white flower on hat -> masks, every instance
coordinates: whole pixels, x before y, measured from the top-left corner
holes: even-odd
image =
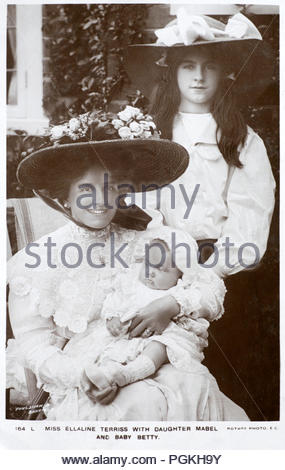
[[[139,123],[135,121],[132,121],[129,125],[130,130],[131,130],[134,135],[134,136],[138,136],[142,135],[144,131],[144,127]]]
[[[65,125],[57,125],[59,126],[54,126],[51,130],[51,139],[54,140],[60,139],[66,133],[67,129]]]
[[[138,120],[140,120],[144,118],[144,115],[141,111],[134,117]],[[137,109],[139,108],[134,108]]]
[[[150,127],[150,123],[146,121],[142,120],[140,122],[141,127],[142,125],[144,129],[145,130],[149,131],[151,126]]]
[[[151,131],[144,131],[143,136],[144,138],[148,138],[152,137],[152,135]]]
[[[123,139],[132,139],[134,137],[129,127],[125,126],[123,127],[121,127],[118,131],[119,136]]]
[[[126,106],[126,109],[131,112],[132,116],[132,118],[135,118],[140,119],[144,116],[143,115],[140,108],[135,107],[131,106],[127,105],[129,106]]]
[[[80,128],[81,124],[80,120],[76,118],[73,118],[69,120],[69,127],[72,132],[76,131]]]
[[[120,119],[114,119],[113,121],[112,119],[112,124],[114,127],[114,128],[118,130],[119,129],[124,126],[124,122]]]
[[[124,110],[118,113],[118,116],[122,121],[126,122],[130,120],[133,116],[133,115],[132,111],[127,108],[131,108],[127,106]]]
[[[140,123],[143,127],[146,130],[150,130],[150,128],[155,129],[156,129],[156,127],[155,123],[151,120],[141,120]]]
[[[126,122],[133,118],[137,118],[139,119],[143,117],[143,115],[140,109],[132,106],[127,105],[124,110],[118,113],[118,117],[122,120]]]

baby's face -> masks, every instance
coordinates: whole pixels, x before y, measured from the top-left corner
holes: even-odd
[[[181,272],[174,266],[172,266],[171,254],[170,250],[166,246],[165,252],[166,256],[163,264],[161,264],[161,252],[160,248],[156,246],[152,246],[149,252],[149,259],[148,266],[146,266],[146,260],[144,261],[142,266],[140,270],[139,277],[140,281],[148,287],[153,289],[160,290],[166,290],[176,285],[178,280],[181,276]]]

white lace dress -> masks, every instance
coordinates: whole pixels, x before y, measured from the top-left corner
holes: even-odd
[[[11,322],[15,338],[9,341],[7,352],[7,386],[25,392],[23,368],[27,367],[35,373],[39,385],[51,394],[45,409],[47,419],[66,420],[248,420],[243,410],[222,394],[213,377],[201,363],[203,356],[202,350],[206,343],[208,321],[221,315],[225,290],[223,283],[217,276],[211,274],[208,280],[197,278],[196,283],[182,282],[172,292],[181,306],[181,313],[176,321],[184,335],[192,335],[192,342],[195,346],[191,354],[191,363],[187,365],[187,370],[173,359],[170,364],[164,365],[153,377],[127,386],[121,389],[113,402],[107,406],[91,403],[81,386],[81,376],[84,368],[90,359],[88,343],[92,331],[97,338],[98,355],[104,351],[111,339],[95,333],[105,329],[105,320],[101,314],[104,299],[114,289],[116,277],[135,266],[134,252],[140,236],[139,232],[127,230],[111,224],[107,229],[97,232],[86,231],[71,223],[40,239],[36,244],[16,254],[9,262],[8,277],[10,288],[9,305]],[[196,299],[200,288],[199,304],[204,313],[204,319],[195,318],[191,297]],[[84,337],[88,341],[84,348]]]

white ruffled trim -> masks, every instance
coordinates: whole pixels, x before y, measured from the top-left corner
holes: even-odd
[[[9,285],[10,285],[10,290],[13,294],[21,297],[26,295],[29,294],[32,288],[32,281],[28,277],[22,276],[17,276],[13,278],[12,278]]]
[[[171,295],[173,296],[180,307],[180,312],[173,319],[177,320],[181,317],[190,315],[194,318],[199,318],[198,310],[201,308],[208,310],[206,317],[211,321],[219,319],[224,314],[224,308],[223,304],[226,291],[225,285],[222,279],[217,276],[213,271],[199,266],[199,273],[196,277],[196,280],[190,284],[189,279],[185,276],[178,282],[177,286],[171,289]]]

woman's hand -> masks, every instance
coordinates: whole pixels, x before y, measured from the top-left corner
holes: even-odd
[[[169,295],[158,299],[152,302],[142,309],[140,311],[133,319],[131,325],[129,329],[129,337],[131,338],[141,336],[146,329],[148,329],[152,332],[156,334],[161,334],[165,329],[168,325],[173,317],[179,313],[180,308],[176,301],[173,297]]]

